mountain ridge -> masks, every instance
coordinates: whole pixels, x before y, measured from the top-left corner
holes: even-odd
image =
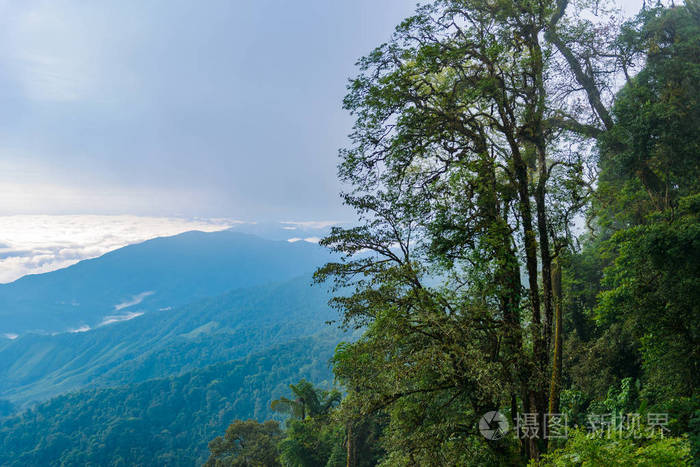
[[[317,245],[307,242],[290,242],[266,239],[230,230],[215,232],[192,231],[169,237],[160,237],[111,251],[99,257],[82,261],[66,268],[46,273],[28,275],[8,284],[0,284],[0,335],[20,335],[30,332],[46,334],[98,327],[110,318],[118,320],[128,318],[127,312],[142,312],[183,305],[204,298],[221,294],[229,290],[285,280],[313,270],[331,258],[330,252]]]
[[[131,320],[80,333],[64,333],[52,336],[29,334],[0,345],[0,397],[20,406],[87,385],[102,386],[135,382],[159,376],[170,375],[215,362],[244,356],[253,351],[259,351],[269,344],[279,344],[298,337],[313,334],[325,328],[325,322],[335,318],[335,313],[326,305],[331,293],[324,287],[311,287],[311,276],[304,275],[287,281],[233,290],[219,296],[202,300],[170,310],[153,311]]]
[[[236,418],[264,420],[273,417],[280,418],[269,409],[270,400],[287,394],[288,385],[302,378],[312,379],[326,388],[333,383],[329,363],[337,336],[327,330],[312,336],[303,337],[239,359],[216,363],[176,376],[156,378],[133,384],[106,388],[90,388],[61,395],[16,415],[0,418],[0,464],[9,466],[34,465],[200,465],[207,459],[207,442],[221,432]]]

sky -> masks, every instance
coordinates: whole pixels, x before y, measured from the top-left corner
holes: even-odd
[[[213,0],[201,1],[187,0],[0,0],[0,284],[27,273],[49,271],[133,242],[194,229],[211,230],[243,225],[253,232],[274,232],[275,239],[318,240],[318,225],[352,221],[354,215],[341,204],[336,170],[338,149],[346,145],[353,120],[341,107],[348,80],[357,73],[356,60],[389,39],[395,26],[416,9],[413,0]],[[638,9],[642,1],[626,0],[622,7],[629,13]],[[274,230],[253,227],[275,223]]]
[[[389,38],[395,25],[414,10],[414,2],[405,0],[299,1],[267,0],[209,1],[0,1],[0,214],[120,214],[162,216],[233,217],[252,220],[325,219],[347,216],[337,195],[340,189],[336,178],[337,150],[345,144],[352,122],[341,106],[347,80],[356,73],[355,61]]]

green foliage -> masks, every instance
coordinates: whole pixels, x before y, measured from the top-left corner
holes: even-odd
[[[692,453],[696,467],[700,462],[700,408],[695,410],[690,421],[689,426],[691,432],[690,437]]]
[[[340,467],[348,465],[348,454],[352,459],[351,465],[366,467],[377,465],[384,454],[378,443],[378,437],[384,425],[380,419],[371,416],[364,420],[351,422],[344,418],[344,412],[337,407],[341,394],[334,390],[323,390],[303,379],[289,386],[295,399],[283,397],[273,402],[272,406],[292,415],[287,419],[285,431],[279,436],[276,422],[267,422],[263,425],[253,421],[243,422],[237,420],[228,428],[225,438],[217,437],[209,445],[212,454],[207,465],[253,465],[279,465],[302,467]],[[256,434],[264,430],[264,442],[269,443],[274,438],[277,442],[276,446],[270,447],[266,463],[261,461],[262,453],[258,452],[255,456],[249,455],[245,460],[243,453],[246,448],[240,440],[241,434],[253,430]],[[267,433],[269,428],[275,426],[274,434]],[[269,460],[274,453],[275,463]],[[260,442],[256,440],[255,445],[260,446]]]
[[[328,364],[337,334],[329,332],[315,337],[303,338],[236,361],[216,364],[175,377],[153,380],[117,388],[86,390],[54,398],[21,414],[0,420],[0,466],[44,465],[185,465],[202,464],[208,459],[207,443],[217,435],[223,433],[232,420],[239,418],[267,419],[275,415],[269,408],[269,400],[286,392],[287,385],[303,376],[326,382],[331,378]]]
[[[564,447],[543,456],[541,461],[531,461],[529,465],[533,467],[572,467],[577,466],[588,467],[639,466],[650,467],[691,465],[690,447],[687,439],[679,438],[665,438],[657,437],[649,439],[636,439],[625,433],[614,432],[609,436],[598,437],[591,436],[583,431],[575,430],[569,432],[569,436]]]
[[[336,390],[324,390],[316,387],[311,383],[303,379],[296,384],[289,385],[295,400],[284,398],[273,401],[270,407],[274,410],[280,410],[291,415],[287,422],[287,427],[284,438],[279,443],[280,460],[284,466],[303,467],[325,466],[330,467],[341,467],[346,465],[346,453],[344,448],[346,440],[346,431],[344,426],[333,417],[333,413],[341,399],[341,394]]]
[[[211,454],[205,465],[209,467],[237,466],[244,467],[276,467],[280,465],[277,459],[279,455],[277,445],[282,433],[277,421],[267,421],[261,424],[254,420],[242,421],[237,419],[227,428],[225,436],[216,438],[209,443],[209,447]]]
[[[289,420],[284,439],[279,443],[280,459],[285,466],[302,467],[314,467],[318,466],[339,467],[346,465],[346,457],[343,447],[345,439],[345,430],[343,426],[312,418],[302,420],[294,419]]]
[[[615,234],[609,243],[615,258],[614,263],[606,270],[598,310],[598,320],[603,323],[619,321],[634,332],[639,341],[646,380],[654,393],[648,395],[656,399],[675,396],[691,396],[700,382],[700,348],[697,344],[700,340],[700,262],[696,260],[700,255],[700,195],[681,199],[672,219],[668,220],[660,216],[647,224],[626,229]]]
[[[314,388],[313,384],[303,379],[298,384],[290,384],[290,388],[296,399],[291,400],[285,397],[272,401],[270,407],[274,411],[289,414],[299,419],[304,420],[307,416],[312,418],[325,416],[335,406],[340,402],[341,394],[335,390],[330,391]]]
[[[700,124],[700,25],[697,14],[698,1],[690,0],[685,7],[652,9],[640,14],[641,28],[626,31],[625,39],[645,52],[645,66],[638,74],[632,77],[616,97],[613,109],[616,125],[601,138],[601,170],[598,194],[601,224],[616,230],[646,223],[646,214],[676,208],[681,197],[696,194],[700,171],[698,160],[700,145],[697,130]]]

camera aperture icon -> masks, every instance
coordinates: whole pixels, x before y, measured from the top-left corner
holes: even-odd
[[[506,417],[498,411],[490,411],[483,415],[479,422],[479,429],[482,435],[488,440],[499,440],[509,431],[509,424]]]

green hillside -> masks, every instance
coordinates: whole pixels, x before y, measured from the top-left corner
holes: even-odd
[[[23,335],[29,332],[49,334],[87,327],[95,328],[111,320],[124,318],[127,314],[182,306],[197,300],[222,294],[232,289],[249,287],[287,280],[302,274],[309,274],[330,258],[328,252],[317,245],[306,242],[273,241],[237,232],[225,231],[208,233],[193,231],[170,237],[157,238],[110,252],[98,258],[82,261],[72,266],[48,273],[26,276],[10,284],[0,284],[0,336],[6,333]]]
[[[329,361],[338,338],[334,331],[329,330],[312,337],[301,338],[242,359],[212,365],[175,377],[155,379],[116,388],[84,390],[55,398],[21,414],[0,421],[0,466],[50,465],[194,465],[203,463],[208,456],[207,442],[221,432],[236,418],[254,418],[262,420],[272,417],[269,405],[271,400],[287,393],[289,384],[304,378],[328,385],[332,379]]]
[[[327,306],[329,294],[323,287],[310,287],[311,278],[307,276],[282,283],[238,290],[176,309],[152,312],[125,322],[117,323],[84,333],[66,333],[54,336],[28,335],[6,343],[0,347],[0,397],[18,406],[88,386],[99,387],[129,384],[150,379],[179,374],[215,363],[240,358],[299,337],[311,335],[327,328],[325,322],[337,316]]]

